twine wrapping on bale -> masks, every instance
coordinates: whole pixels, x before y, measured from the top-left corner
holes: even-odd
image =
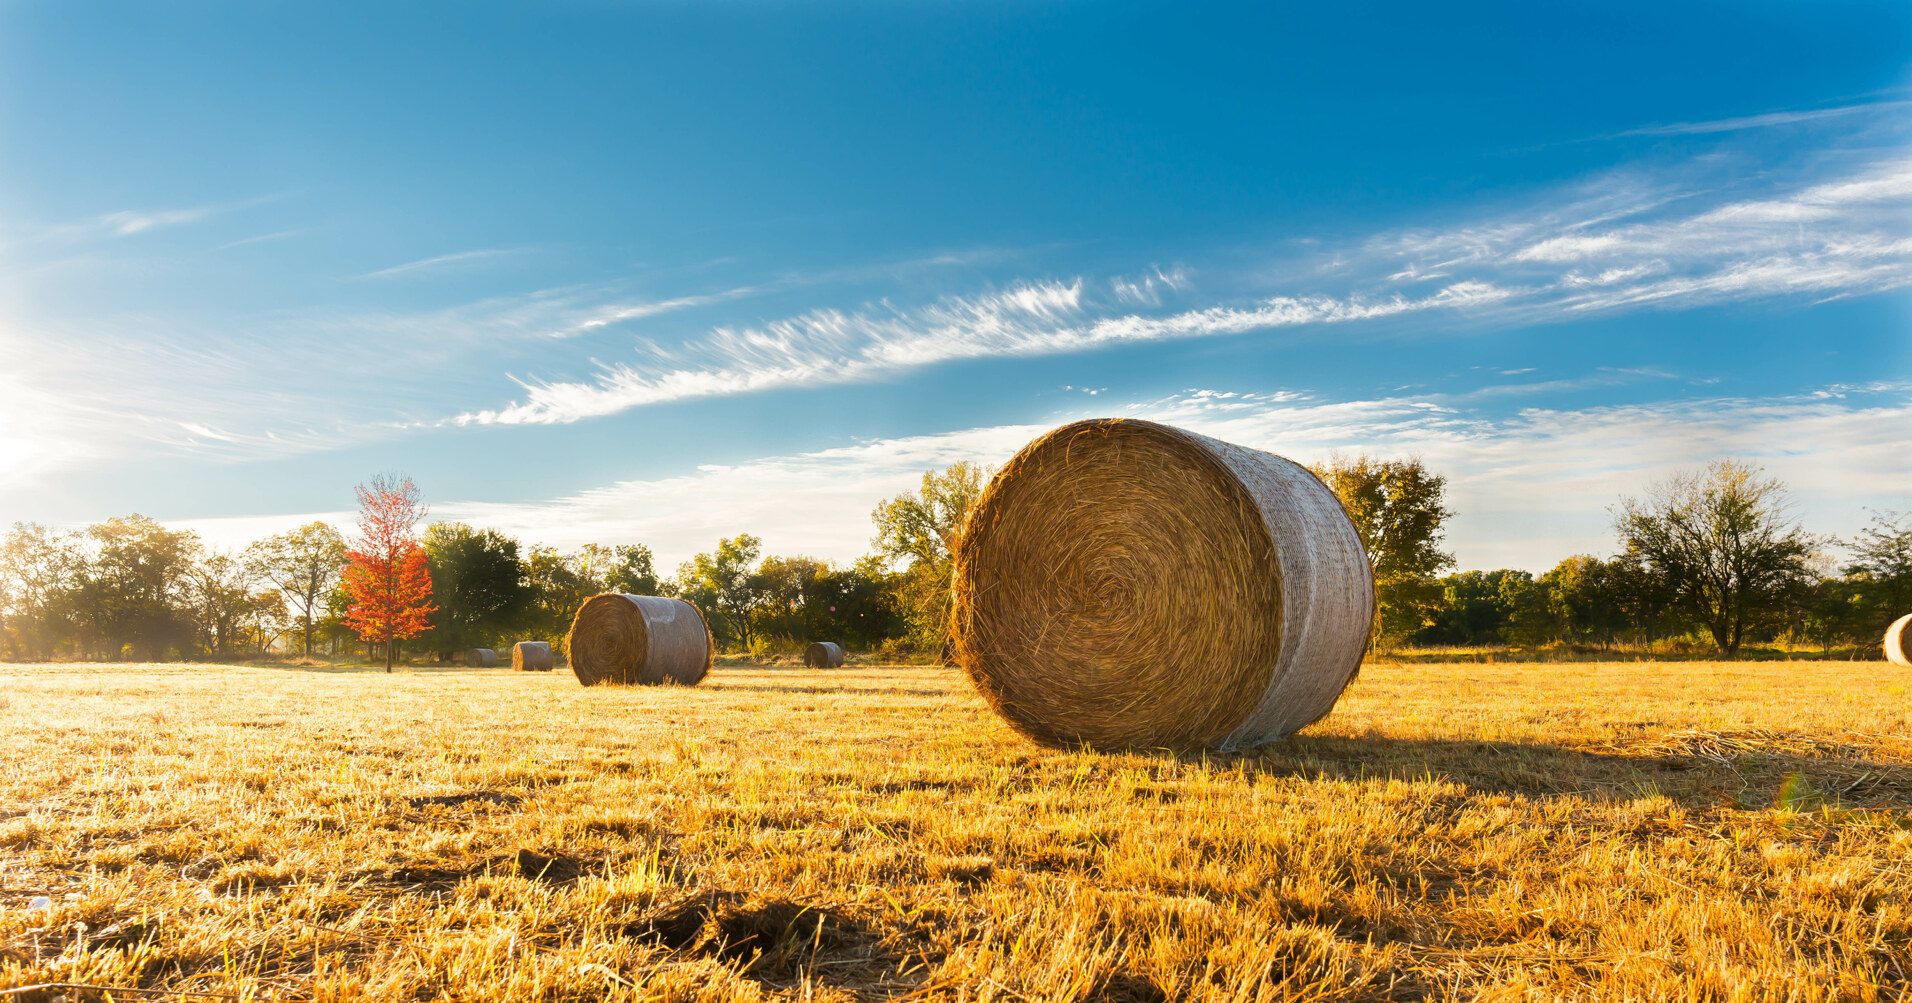
[[[555,656],[548,642],[534,641],[519,641],[512,648],[512,668],[521,671],[552,671],[555,667]]]
[[[701,613],[693,604],[674,598],[606,593],[587,599],[574,618],[567,646],[571,666],[581,684],[694,684],[706,677],[712,662],[714,643]]]
[[[1884,641],[1885,654],[1890,663],[1902,666],[1912,666],[1912,613],[1896,620],[1887,631]]]
[[[466,653],[466,662],[469,667],[494,667],[499,663],[494,649],[484,648],[473,648]]]
[[[1284,737],[1327,714],[1365,654],[1375,607],[1372,576],[1360,539],[1332,492],[1305,468],[1281,457],[1151,422],[1102,418],[1063,426],[1027,445],[990,482],[968,516],[954,554],[952,633],[955,657],[990,703],[1018,730],[1040,743],[1065,746],[1238,749]]]
[[[822,668],[834,668],[844,665],[845,651],[837,642],[813,642],[807,646],[805,654],[805,665],[809,667]]]

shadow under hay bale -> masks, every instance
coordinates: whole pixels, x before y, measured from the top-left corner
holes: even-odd
[[[1895,621],[1887,631],[1884,641],[1885,655],[1890,663],[1902,666],[1912,666],[1912,614],[1908,614]]]
[[[827,642],[813,642],[807,646],[805,653],[805,665],[814,668],[835,668],[844,665],[845,651],[839,643]]]
[[[693,604],[674,598],[606,593],[587,599],[574,618],[567,645],[571,667],[582,685],[613,684],[696,684],[709,673],[715,645],[701,612]]]
[[[992,480],[971,512],[955,548],[953,654],[991,705],[1022,733],[1043,744],[1069,746],[1239,749],[1277,740],[1326,715],[1360,664],[1375,609],[1372,577],[1361,541],[1333,493],[1306,469],[1281,457],[1146,421],[1099,419],[1064,425],[1026,446]]]
[[[497,655],[494,649],[484,648],[469,649],[465,654],[465,665],[472,667],[481,667],[485,668],[496,667],[498,663]]]
[[[512,668],[521,671],[552,671],[555,667],[555,656],[548,642],[519,641],[512,648]]]

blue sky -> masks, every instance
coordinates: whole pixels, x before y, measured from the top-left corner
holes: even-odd
[[[874,503],[958,458],[997,462],[1054,423],[1108,413],[1168,420],[1309,462],[1340,452],[1419,456],[1451,479],[1451,544],[1462,566],[1545,568],[1573,552],[1611,553],[1608,505],[1665,475],[1722,456],[1750,457],[1788,481],[1811,529],[1850,534],[1873,508],[1912,508],[1912,16],[1904,3],[1475,6],[961,3],[125,4],[0,4],[0,519],[75,525],[137,510],[229,546],[313,517],[347,518],[353,483],[392,469],[415,477],[435,511],[565,548],[589,541],[650,543],[667,568],[725,534],[756,532],[770,551],[851,560],[866,548]]]

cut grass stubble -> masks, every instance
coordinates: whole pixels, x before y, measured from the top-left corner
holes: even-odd
[[[1912,670],[1869,664],[1378,665],[1368,664],[1330,718],[1256,755],[1219,757],[1043,750],[1018,739],[949,669],[723,670],[695,688],[582,688],[565,676],[491,671],[344,674],[238,667],[29,665],[0,668],[0,988],[59,982],[290,999],[752,999],[1201,1000],[1566,998],[1892,999],[1912,990],[1912,729],[1906,701]],[[104,999],[100,991],[47,989],[10,998]]]

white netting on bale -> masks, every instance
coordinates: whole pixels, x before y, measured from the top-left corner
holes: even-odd
[[[708,675],[715,647],[701,612],[691,603],[675,598],[604,593],[587,600],[575,615],[567,645],[570,664],[581,684],[695,684]]]

